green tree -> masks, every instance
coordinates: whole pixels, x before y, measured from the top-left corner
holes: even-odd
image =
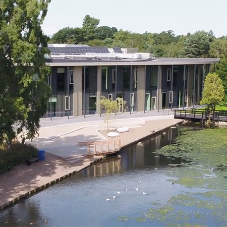
[[[215,71],[215,73],[217,73],[221,79],[222,79],[225,93],[224,99],[224,103],[222,104],[226,105],[227,103],[227,58],[222,58],[218,64],[216,64]]]
[[[110,114],[113,113],[114,113],[119,109],[117,100],[115,100],[109,99],[104,96],[102,96],[98,103],[97,103],[99,107],[100,105],[100,110],[104,110],[105,111],[106,119],[106,129],[109,130],[110,122]]]
[[[214,36],[212,32],[213,31],[208,32],[202,31],[198,31],[191,35],[185,40],[184,45],[185,56],[190,58],[209,57],[210,46],[215,37]]]
[[[88,40],[87,45],[96,47],[100,46],[104,46],[104,41],[98,39],[94,39],[89,41]]]
[[[202,99],[200,102],[201,106],[202,105],[206,104],[207,106],[208,111],[210,112],[209,117],[209,123],[211,120],[211,113],[214,113],[216,105],[217,105],[223,100],[224,96],[224,87],[222,81],[218,75],[219,74],[213,73],[209,73],[206,77],[204,84],[204,87],[202,95]]]
[[[159,34],[158,33],[154,33],[153,35],[154,43],[157,45],[167,45],[173,42],[177,42],[178,40],[178,38],[176,38],[173,31],[171,30],[167,31],[164,31]]]
[[[48,51],[47,47],[48,37],[43,34],[41,26],[47,13],[48,7],[50,0],[13,0],[9,1],[1,1],[0,8],[0,24],[1,28],[0,37],[0,120],[0,143],[7,139],[10,143],[14,137],[24,129],[26,129],[25,138],[30,139],[34,138],[38,131],[40,118],[45,112],[50,93],[50,87],[46,83],[49,72],[49,68],[45,67],[45,60],[44,56]]]
[[[83,21],[83,23],[82,28],[85,42],[88,42],[89,41],[97,38],[97,30],[100,20],[96,18],[89,16],[91,15],[86,15]]]
[[[114,36],[114,41],[113,45],[115,46],[126,47],[132,47],[132,41],[133,43],[132,37],[132,33],[128,31],[125,31],[121,29],[115,33]]]
[[[113,38],[114,34],[117,32],[117,28],[113,27],[103,26],[101,26],[97,28],[97,39],[104,40],[108,38]]]
[[[53,35],[50,40],[49,43],[59,43],[74,44],[83,43],[84,41],[83,32],[81,28],[75,28],[65,27],[67,28],[60,29],[57,33],[53,34]]]
[[[225,39],[216,39],[211,43],[210,47],[209,54],[211,57],[220,58],[226,58],[227,56],[227,40]]]

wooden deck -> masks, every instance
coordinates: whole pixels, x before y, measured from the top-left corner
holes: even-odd
[[[87,155],[90,156],[99,156],[113,154],[117,152],[118,151],[120,151],[121,147],[121,138],[119,137],[115,137],[117,138],[111,138],[107,140],[98,141],[84,142],[79,142],[78,144],[82,146],[84,145],[87,146]]]
[[[191,109],[193,110],[175,110],[174,113],[174,118],[177,119],[182,119],[186,120],[195,121],[205,122],[209,117],[209,113],[205,110],[195,110]],[[215,111],[215,113],[211,115],[211,120],[213,120],[216,122],[227,122],[227,111]]]

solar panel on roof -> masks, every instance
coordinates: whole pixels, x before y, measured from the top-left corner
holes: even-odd
[[[122,51],[120,47],[113,47],[114,52],[117,53],[122,53]]]

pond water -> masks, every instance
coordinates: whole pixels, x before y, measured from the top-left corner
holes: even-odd
[[[153,153],[154,150],[171,143],[173,138],[177,136],[177,129],[169,129],[164,133],[123,150],[118,155],[109,157],[103,161],[94,165],[35,195],[19,203],[12,207],[0,212],[0,226],[53,226],[57,227],[68,226],[227,226],[227,197],[225,172],[214,172],[212,168],[199,165],[181,167],[177,167],[181,160],[169,158]]]

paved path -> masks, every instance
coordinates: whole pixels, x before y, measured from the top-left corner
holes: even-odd
[[[65,158],[76,155],[83,155],[87,154],[87,146],[79,146],[77,142],[88,142],[102,140],[107,140],[107,135],[100,134],[99,131],[102,131],[106,129],[106,123],[102,120],[97,121],[76,123],[74,121],[70,124],[66,124],[58,126],[53,126],[41,127],[39,132],[40,136],[31,143],[35,145],[40,149],[44,149],[45,151]],[[148,117],[141,117],[126,119],[112,119],[110,123],[110,127],[115,128],[123,127],[127,127],[131,129],[135,128],[139,128],[147,122],[152,120],[154,125],[156,121],[160,122],[166,119],[171,119],[175,121],[172,116],[150,116]],[[158,125],[155,125],[152,129],[158,131]]]
[[[94,157],[88,159],[85,155],[87,152],[86,148],[78,146],[78,141],[85,141],[102,140],[106,139],[105,125],[103,121],[96,120],[84,122],[77,122],[69,120],[59,119],[51,122],[52,125],[42,120],[42,126],[40,130],[40,136],[31,143],[38,145],[37,146],[38,148],[42,148],[46,150],[46,160],[35,163],[30,166],[23,164],[17,166],[8,172],[0,175],[0,209],[5,207],[13,203],[21,197],[26,198],[29,194],[34,192],[66,176],[81,170],[85,168],[95,161]],[[173,116],[150,116],[144,117],[144,114],[143,117],[139,116],[133,119],[113,119],[111,127],[120,127],[125,126],[130,128],[129,132],[120,134],[122,141],[122,145],[125,146],[142,138],[151,135],[153,130],[158,131],[180,122],[180,120],[173,119]]]

